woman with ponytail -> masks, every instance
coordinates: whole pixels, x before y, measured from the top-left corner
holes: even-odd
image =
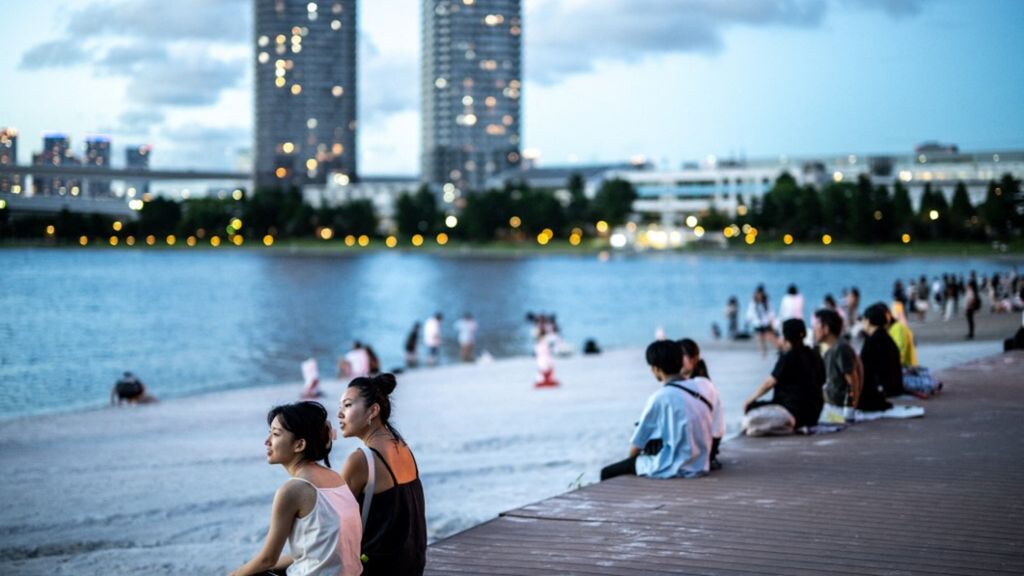
[[[362,530],[357,503],[341,476],[329,468],[329,455],[334,437],[326,409],[317,402],[308,401],[274,407],[267,415],[269,431],[265,444],[268,464],[281,464],[291,477],[275,493],[269,531],[261,551],[256,557],[232,572],[232,576],[263,575],[318,576],[336,575],[355,576],[361,573],[359,552]],[[281,556],[285,541],[289,542],[290,556]]]
[[[363,530],[362,547],[364,575],[421,575],[425,569],[426,551],[426,534],[423,492],[415,459],[408,445],[391,423],[392,406],[390,396],[397,384],[394,375],[385,373],[372,377],[356,378],[350,382],[340,401],[338,416],[343,437],[358,437],[365,445],[352,453],[343,465],[341,474],[360,505]]]

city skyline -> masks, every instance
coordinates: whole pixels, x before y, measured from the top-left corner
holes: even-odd
[[[670,165],[712,154],[724,157],[908,151],[921,140],[939,140],[972,150],[1024,147],[1024,115],[1019,105],[1024,66],[1016,56],[1024,46],[1013,26],[1024,17],[1021,3],[992,1],[973,3],[860,0],[765,2],[688,2],[684,5],[653,2],[526,0],[523,19],[523,150],[539,150],[543,164],[619,160],[639,154]],[[20,129],[19,163],[28,164],[45,130],[69,133],[76,152],[89,134],[110,134],[115,142],[115,162],[125,144],[150,142],[159,153],[152,158],[156,165],[232,168],[253,137],[252,20],[249,0],[208,3],[188,1],[169,7],[147,0],[130,3],[67,2],[44,6],[16,3],[1,26],[13,48],[0,57],[0,75],[27,89],[4,95],[0,124]],[[420,7],[416,0],[360,3],[359,160],[361,173],[418,174],[421,135],[419,125]],[[75,86],[74,91],[40,90],[44,85]]]

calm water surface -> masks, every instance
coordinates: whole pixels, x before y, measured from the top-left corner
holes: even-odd
[[[586,338],[594,338],[604,347],[643,346],[661,324],[670,336],[707,338],[712,321],[723,323],[723,307],[730,294],[739,297],[743,310],[755,285],[764,282],[775,308],[788,282],[798,283],[811,311],[829,291],[838,297],[844,286],[859,286],[863,304],[889,297],[893,279],[951,271],[988,273],[1004,270],[1007,265],[980,259],[894,259],[868,262],[681,255],[614,256],[605,262],[593,256],[457,257],[380,251],[348,256],[311,256],[259,251],[9,249],[0,253],[0,418],[97,406],[105,403],[111,386],[123,370],[133,370],[161,398],[301,379],[299,363],[311,355],[319,360],[322,374],[332,376],[336,360],[356,338],[372,343],[386,368],[401,365],[403,340],[413,322],[439,310],[445,314],[446,362],[458,357],[452,323],[465,311],[471,311],[481,324],[478,347],[498,357],[530,353],[529,329],[523,318],[528,311],[556,312],[565,338],[579,349]]]

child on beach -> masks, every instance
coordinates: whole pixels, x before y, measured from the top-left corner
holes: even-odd
[[[655,478],[696,477],[708,473],[712,440],[713,402],[696,390],[691,381],[678,381],[683,365],[682,350],[675,341],[665,340],[652,342],[646,350],[646,360],[655,378],[664,385],[648,399],[632,437],[628,458],[605,467],[601,472],[601,481],[622,475],[640,475]]]
[[[394,374],[385,373],[371,378],[357,378],[351,381],[341,399],[338,414],[342,436],[359,438],[364,445],[350,454],[342,468],[341,475],[356,496],[361,509],[363,532],[361,548],[365,559],[363,575],[421,575],[425,569],[426,551],[426,532],[423,491],[416,462],[409,446],[390,422],[392,407],[390,396],[397,384]]]
[[[362,534],[357,503],[345,481],[329,467],[329,459],[334,433],[328,421],[326,409],[317,402],[307,401],[274,407],[267,415],[269,431],[265,444],[268,464],[280,464],[291,476],[276,492],[272,510],[269,530],[262,549],[253,559],[231,572],[231,576],[274,574],[294,576],[356,576],[362,572],[359,551],[359,544]],[[282,556],[281,552],[287,540],[292,556]]]

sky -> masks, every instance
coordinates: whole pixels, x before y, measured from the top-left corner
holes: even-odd
[[[641,155],[666,168],[708,157],[748,158],[909,152],[926,139],[958,144],[962,150],[1024,149],[1024,0],[523,0],[523,148],[537,151],[541,165],[623,161]],[[0,33],[6,48],[0,52],[0,125],[19,128],[19,162],[27,163],[40,148],[42,132],[68,132],[79,155],[89,134],[107,134],[114,139],[113,166],[123,165],[124,145],[153,143],[152,167],[234,169],[252,137],[252,0],[0,0]],[[418,175],[420,142],[419,81],[421,0],[359,0],[359,172],[365,175]]]

